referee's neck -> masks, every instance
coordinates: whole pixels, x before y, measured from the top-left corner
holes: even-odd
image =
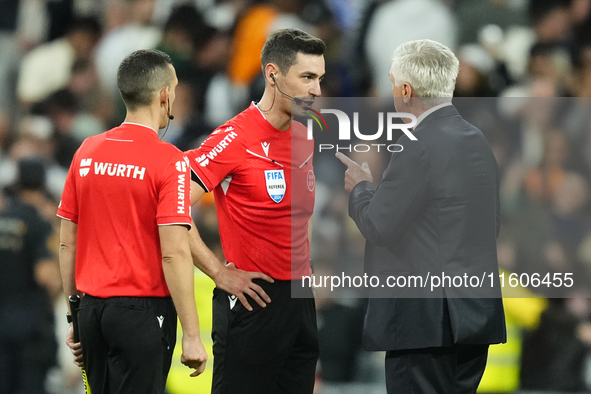
[[[151,129],[157,134],[159,129],[160,123],[160,114],[153,111],[148,107],[144,108],[140,108],[136,110],[132,111],[128,110],[125,118],[124,123],[132,123],[142,125],[147,127]]]
[[[257,105],[263,116],[274,128],[283,131],[289,130],[291,125],[291,114],[290,110],[292,102],[268,87],[265,90],[261,99]]]
[[[265,113],[265,117],[268,122],[275,128],[279,130],[284,131],[289,130],[291,125],[291,116],[287,116],[284,114],[277,111],[273,112],[270,111],[269,113]]]

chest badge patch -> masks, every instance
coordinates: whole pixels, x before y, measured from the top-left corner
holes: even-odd
[[[283,198],[285,194],[286,188],[286,183],[284,174],[284,170],[265,170],[264,172],[265,180],[267,191],[269,195],[274,202],[279,203]]]
[[[307,186],[309,190],[309,191],[313,191],[315,187],[315,176],[313,170],[309,170],[307,176]]]
[[[264,142],[262,142],[261,145],[266,156],[268,157],[269,147],[270,147],[270,143]]]

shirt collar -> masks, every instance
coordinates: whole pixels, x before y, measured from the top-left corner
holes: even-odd
[[[258,111],[264,120],[264,123],[275,130],[280,132],[285,131],[291,130],[291,122],[289,129],[285,130],[280,130],[274,127],[267,119],[264,113],[259,107],[259,102],[252,101],[251,103],[251,107],[255,107]]]
[[[266,120],[266,118],[264,114],[260,108],[259,109],[258,102],[253,101],[250,103],[255,106],[260,113],[262,117]]]
[[[131,122],[124,122],[121,124],[127,124],[132,125],[139,126],[147,128],[152,131],[158,134],[158,131],[155,130],[148,126],[142,124]]]
[[[416,128],[421,122],[423,120],[429,115],[434,112],[442,108],[447,106],[451,106],[453,104],[450,102],[445,102],[447,103],[440,104],[431,108],[428,110],[424,112],[417,118],[417,122],[414,128]]]

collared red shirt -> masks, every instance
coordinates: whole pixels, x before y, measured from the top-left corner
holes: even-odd
[[[130,123],[124,124],[99,135],[86,139],[75,154],[67,177],[58,212],[59,217],[72,221],[78,225],[76,258],[76,285],[78,290],[97,297],[129,296],[140,297],[162,297],[170,295],[163,273],[158,225],[176,225],[191,226],[190,207],[190,176],[188,160],[177,148],[159,140],[156,132],[147,126]]]
[[[314,148],[314,140],[307,140],[307,127],[293,120],[289,130],[278,130],[269,123],[254,102],[250,107],[212,132],[199,148],[187,152],[192,170],[206,190],[214,192],[222,246],[226,260],[247,271],[262,272],[278,280],[295,280],[311,273],[309,258],[308,220],[312,216],[315,193],[315,178],[312,164]]]

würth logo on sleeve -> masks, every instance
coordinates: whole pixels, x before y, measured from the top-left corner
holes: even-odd
[[[222,132],[222,130],[223,129],[219,128],[213,131],[211,135],[214,135],[219,133]],[[224,129],[223,131],[226,132],[234,130],[235,129],[231,126],[227,127],[226,127],[225,131]]]
[[[177,161],[175,165],[176,169],[180,172],[186,172],[187,169],[187,165],[185,161]]]
[[[216,146],[207,153],[201,156],[196,159],[197,163],[201,166],[204,167],[208,165],[210,160],[213,161],[213,159],[225,149],[238,135],[236,132],[230,131]],[[225,130],[228,131],[228,129],[233,130],[233,127],[229,127]]]
[[[178,200],[177,213],[180,214],[185,214],[185,207],[186,175],[187,168],[189,167],[189,160],[185,155],[182,160],[177,161],[175,164],[176,170],[182,173],[177,176],[178,181],[177,188],[177,202]]]
[[[87,158],[89,159],[82,159],[80,163],[80,166],[79,173],[81,177],[84,177],[88,175],[90,171],[90,167],[92,162],[92,158]]]
[[[208,165],[209,164],[209,160],[206,156],[204,153],[203,155],[195,159],[200,166],[204,167]]]
[[[178,175],[178,182],[177,187],[178,195],[177,193],[178,198],[177,213],[180,214],[185,214],[185,192],[186,188],[185,179],[185,174],[183,173]],[[184,161],[183,164],[185,164]],[[181,162],[177,163],[178,164]]]

